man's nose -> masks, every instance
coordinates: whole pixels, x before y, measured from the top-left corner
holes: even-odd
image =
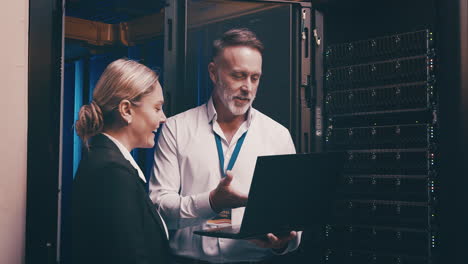
[[[246,79],[241,87],[242,90],[246,92],[251,92],[253,88],[253,84],[251,80],[249,79],[251,78],[246,78]]]

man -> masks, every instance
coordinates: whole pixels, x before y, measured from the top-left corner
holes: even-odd
[[[301,235],[293,231],[288,235],[281,237],[270,234],[263,240],[246,241],[242,240],[221,239],[194,235],[192,231],[228,222],[237,225],[241,223],[254,170],[257,157],[263,155],[288,154],[296,152],[288,130],[268,117],[251,107],[262,73],[262,57],[263,45],[250,30],[243,29],[234,29],[226,32],[213,46],[213,60],[208,66],[209,75],[214,85],[212,96],[206,104],[169,118],[161,132],[155,154],[155,164],[150,183],[150,196],[172,231],[170,245],[176,263],[265,263],[275,254],[282,254],[298,248]]]

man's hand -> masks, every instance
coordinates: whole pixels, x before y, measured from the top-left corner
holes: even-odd
[[[225,177],[221,179],[218,185],[215,189],[210,192],[210,203],[212,208],[215,212],[219,212],[223,210],[223,209],[234,208],[245,206],[247,202],[248,196],[237,191],[231,186],[231,181],[232,183],[233,176],[231,171],[227,171]]]
[[[282,252],[287,247],[289,242],[297,237],[297,233],[296,231],[292,231],[288,234],[282,235],[277,236],[271,233],[268,233],[264,239],[256,239],[248,240],[253,243],[259,247],[266,248],[270,248],[277,251],[278,252]]]

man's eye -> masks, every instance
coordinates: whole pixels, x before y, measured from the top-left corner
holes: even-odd
[[[244,75],[242,74],[233,74],[232,76],[237,79],[240,79],[244,77]]]

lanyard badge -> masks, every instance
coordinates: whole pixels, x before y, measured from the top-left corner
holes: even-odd
[[[231,224],[231,209],[227,209],[222,211],[214,218],[208,221],[208,223],[213,224]],[[247,130],[238,140],[226,170],[232,170],[233,167],[236,161],[245,138],[247,133]],[[215,139],[217,147],[220,166],[221,177],[225,177],[226,173],[224,170],[224,157],[221,140],[220,136],[215,133]]]

